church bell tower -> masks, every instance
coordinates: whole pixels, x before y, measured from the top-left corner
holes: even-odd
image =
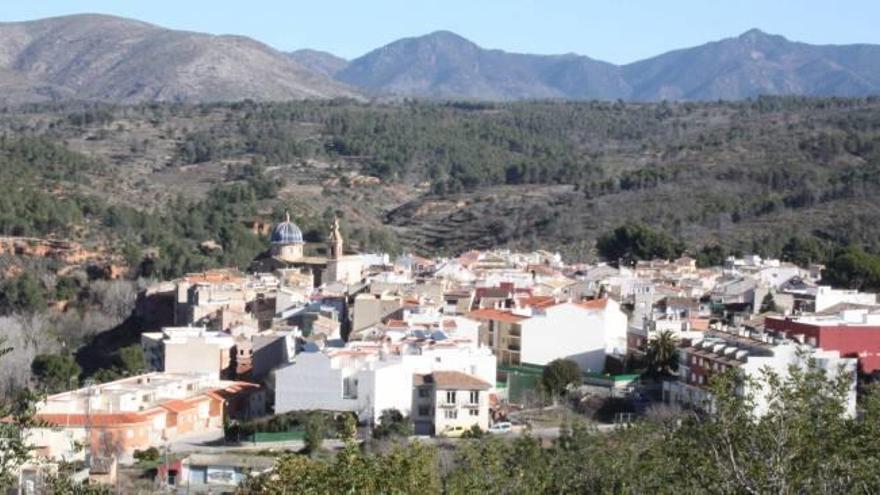
[[[328,238],[329,248],[329,259],[340,259],[343,255],[343,240],[340,229],[338,218],[335,218],[331,225],[330,234]]]

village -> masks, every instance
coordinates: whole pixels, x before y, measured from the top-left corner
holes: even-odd
[[[114,485],[119,471],[151,455],[157,483],[189,490],[232,489],[251,473],[272,469],[272,458],[246,455],[256,449],[302,448],[305,433],[301,418],[313,413],[353,418],[363,439],[401,423],[406,434],[430,441],[483,435],[557,435],[560,424],[544,420],[562,408],[603,428],[621,427],[656,408],[704,410],[712,403],[710,381],[723,373],[738,373],[748,385],[740,392],[755,394],[755,414],[762,414],[767,370],[782,376],[808,363],[849,384],[843,409],[848,417],[856,417],[857,385],[880,369],[880,309],[875,294],[834,288],[821,283],[821,266],[801,266],[753,255],[727,258],[722,266],[701,268],[691,257],[626,263],[567,263],[554,252],[468,251],[450,259],[348,252],[338,220],[328,226],[325,249],[308,252],[300,229],[288,216],[268,230],[269,247],[247,270],[214,269],[151,285],[139,295],[136,312],[147,315],[155,329],[140,334],[140,346],[151,371],[47,396],[36,405],[36,423],[26,434],[35,456],[20,470],[23,487],[59,466],[77,465],[79,478]],[[576,369],[556,390],[548,390],[547,369]]]

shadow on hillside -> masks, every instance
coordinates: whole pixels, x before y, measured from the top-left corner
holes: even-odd
[[[75,357],[83,372],[82,376],[87,377],[102,369],[112,368],[116,363],[115,359],[120,349],[127,346],[140,343],[140,336],[144,329],[143,321],[139,316],[132,314],[118,326],[95,335],[91,340],[77,351]]]

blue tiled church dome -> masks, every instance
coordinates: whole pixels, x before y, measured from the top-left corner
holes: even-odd
[[[290,221],[289,215],[288,214],[286,220],[276,225],[271,234],[270,241],[273,244],[281,245],[290,244],[301,244],[304,242],[302,233],[296,224]]]

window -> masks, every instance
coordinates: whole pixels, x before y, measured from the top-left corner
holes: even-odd
[[[418,397],[421,398],[425,398],[429,397],[429,389],[424,387],[418,389]]]
[[[418,409],[418,415],[423,417],[427,417],[431,415],[431,410],[429,406],[419,406]]]
[[[353,377],[348,377],[343,379],[343,399],[356,399],[358,395],[357,393],[358,383],[357,378]]]
[[[457,410],[454,409],[444,410],[444,418],[447,419],[457,419]]]
[[[473,417],[479,416],[479,410],[477,409],[470,409],[469,411],[469,415]]]
[[[470,391],[469,396],[469,403],[472,404],[479,404],[479,391]]]
[[[454,391],[447,391],[446,394],[446,403],[449,404],[455,404],[456,402],[456,392]]]

